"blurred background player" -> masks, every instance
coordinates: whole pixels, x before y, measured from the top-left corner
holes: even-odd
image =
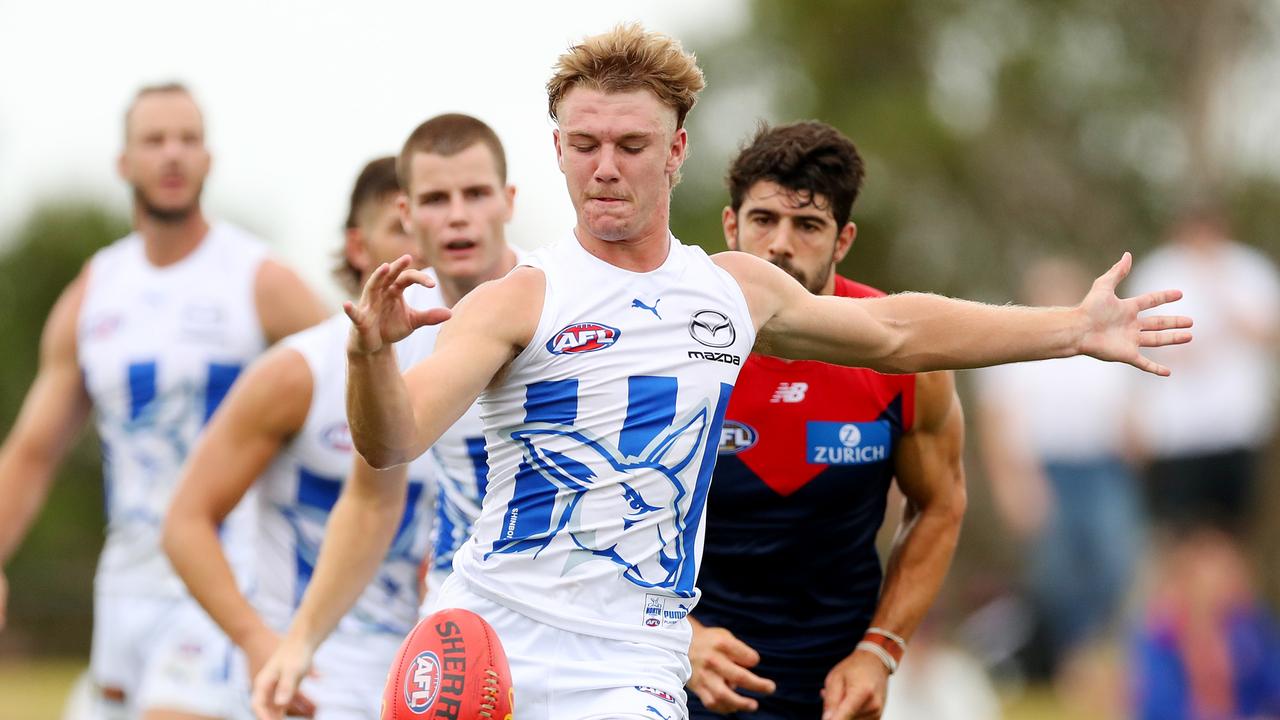
[[[1214,720],[1230,718],[1280,718],[1280,626],[1275,615],[1259,597],[1254,575],[1232,536],[1214,527],[1204,525],[1177,535],[1156,565],[1155,582],[1142,622],[1133,640],[1132,717],[1141,720]]]
[[[318,322],[326,314],[317,299],[292,271],[270,258],[261,242],[236,227],[206,220],[199,202],[210,164],[201,110],[185,86],[169,84],[140,89],[125,115],[124,146],[117,169],[133,191],[135,232],[95,254],[52,310],[42,338],[40,368],[15,427],[0,450],[0,564],[11,556],[44,501],[54,469],[93,408],[102,445],[107,504],[107,536],[95,580],[95,617],[91,669],[101,715],[159,718],[228,717],[234,710],[226,669],[231,644],[191,601],[160,550],[160,524],[186,453],[242,368],[274,341]],[[222,535],[229,555],[243,572],[247,539],[242,515],[229,519]]]
[[[516,264],[516,254],[506,243],[505,228],[514,210],[515,188],[507,183],[506,157],[500,140],[487,124],[466,114],[445,114],[422,123],[406,140],[396,165],[403,193],[399,203],[400,219],[430,268],[436,288],[414,287],[405,293],[414,308],[452,307],[480,283],[506,275]],[[360,594],[387,551],[404,499],[404,480],[390,481],[355,456],[355,473],[342,488],[311,581],[279,649],[255,680],[255,709],[263,716],[279,716],[311,664],[311,657]],[[479,503],[488,477],[478,405],[472,407],[436,442],[424,460],[430,463],[439,486],[432,574],[439,576],[458,544],[469,536],[472,508]],[[439,327],[427,325],[400,342],[396,349],[399,362],[406,367],[431,354]],[[384,678],[389,661],[371,667]],[[425,601],[430,605],[436,592],[430,587]],[[281,694],[280,703],[272,703],[278,683]],[[351,325],[343,320],[343,343]],[[380,698],[376,688],[369,701]]]
[[[1056,677],[1069,682],[1095,645],[1113,631],[1131,584],[1145,531],[1134,474],[1133,425],[1136,377],[1124,368],[1069,358],[988,368],[978,373],[980,447],[997,509],[1017,540],[1030,544],[1024,573],[1040,638],[1028,648],[1027,667],[1036,678]],[[1031,265],[1023,278],[1023,299],[1031,305],[1054,307],[1087,290],[1090,274],[1079,262],[1066,258],[1045,258]],[[1062,685],[1064,703],[1088,694],[1085,688]]]
[[[1280,276],[1271,260],[1261,252],[1232,240],[1225,218],[1211,205],[1196,205],[1173,228],[1170,240],[1137,265],[1129,285],[1139,292],[1159,282],[1177,282],[1188,294],[1177,306],[1201,319],[1207,335],[1187,353],[1158,353],[1177,373],[1177,383],[1139,384],[1136,404],[1139,436],[1148,461],[1144,489],[1148,512],[1157,529],[1171,535],[1209,523],[1240,538],[1248,533],[1259,495],[1257,486],[1263,448],[1272,435],[1275,420],[1277,341],[1280,337]]]
[[[312,576],[328,520],[351,468],[353,457],[344,401],[347,318],[340,312],[319,325],[292,336],[252,365],[235,385],[191,453],[166,520],[163,546],[194,597],[247,656],[250,675],[241,679],[244,705],[248,710],[248,681],[275,649]],[[416,621],[419,598],[417,575],[429,549],[435,488],[425,461],[385,472],[408,475],[408,490],[401,514],[389,522],[395,536],[373,579],[316,658],[317,675],[306,683],[294,710],[320,719],[372,719],[378,716],[381,687],[398,645]],[[403,230],[394,156],[371,161],[360,173],[351,195],[344,248],[335,274],[349,292],[356,293],[374,267],[404,255],[420,258],[418,242]],[[218,539],[219,526],[252,488],[256,509],[254,566],[249,597],[241,592]]]
[[[814,296],[781,269],[746,253],[706,254],[671,237],[670,195],[688,151],[684,120],[704,82],[695,61],[674,39],[631,25],[586,39],[561,56],[547,90],[557,156],[578,219],[572,235],[536,254],[501,280],[479,287],[454,309],[431,355],[401,376],[391,344],[438,317],[411,308],[402,297],[406,286],[431,281],[404,258],[374,272],[358,303],[344,306],[354,323],[348,348],[348,408],[354,446],[375,468],[403,464],[423,453],[482,394],[491,480],[473,536],[459,551],[437,607],[469,609],[482,615],[502,638],[516,687],[517,714],[524,719],[684,717],[690,631],[686,618],[696,602],[703,514],[723,418],[740,363],[755,345],[773,355],[910,372],[1079,354],[1129,363],[1153,373],[1167,372],[1142,356],[1139,348],[1190,341],[1190,318],[1137,315],[1180,296],[1176,290],[1121,300],[1113,291],[1130,267],[1128,254],[1097,281],[1079,307],[1047,310],[990,306],[920,293],[865,299]],[[863,697],[840,686],[827,688],[831,717],[851,719]]]
[[[860,645],[865,633],[908,641],[936,596],[955,550],[965,507],[962,414],[951,373],[884,375],[868,370],[752,354],[744,365],[729,404],[707,510],[705,547],[699,581],[703,593],[693,620],[691,717],[816,718],[823,714],[823,690],[861,696],[855,707],[870,716],[884,706],[887,678],[897,664]],[[849,216],[863,179],[863,163],[853,143],[835,129],[817,121],[761,129],[731,163],[728,174],[731,203],[722,214],[727,246],[771,261],[815,295],[878,297],[884,293],[837,275],[835,268],[852,246],[857,231]],[[894,477],[907,501],[900,530],[883,579],[875,542]]]

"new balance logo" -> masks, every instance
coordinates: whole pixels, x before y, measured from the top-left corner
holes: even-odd
[[[781,382],[769,401],[772,403],[797,403],[803,401],[809,386],[804,382]]]
[[[660,320],[662,319],[657,310],[657,306],[660,302],[661,298],[659,298],[654,302],[652,306],[647,305],[639,299],[637,298],[633,300],[631,307],[643,309],[651,312]]]

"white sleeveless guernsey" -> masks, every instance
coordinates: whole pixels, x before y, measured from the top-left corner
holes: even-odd
[[[99,251],[90,261],[88,283],[78,319],[77,352],[85,384],[96,410],[96,425],[101,438],[106,494],[107,536],[95,580],[98,592],[141,594],[155,597],[183,595],[184,589],[160,547],[161,524],[182,465],[196,437],[244,367],[265,349],[265,340],[254,300],[254,279],[267,250],[259,241],[233,226],[215,223],[191,255],[174,264],[157,268],[146,259],[143,240],[136,232]],[[242,579],[247,571],[250,518],[243,503],[224,522],[221,534],[229,557]]]
[[[473,538],[456,553],[453,580],[463,580],[472,591],[542,623],[579,633],[656,645],[684,653],[691,638],[686,617],[697,601],[696,576],[701,549],[706,500],[729,394],[756,335],[739,284],[700,250],[671,238],[668,256],[660,268],[648,273],[632,273],[593,257],[572,236],[535,254],[524,263],[545,272],[546,290],[541,317],[532,342],[510,363],[504,380],[481,396],[488,451],[489,485]]]
[[[281,344],[298,352],[311,370],[313,385],[311,403],[303,428],[283,447],[258,483],[259,530],[254,602],[270,626],[283,631],[298,605],[314,570],[328,518],[352,469],[354,456],[346,415],[346,345],[351,322],[341,312],[317,326],[288,337]],[[418,572],[428,552],[434,511],[435,483],[425,459],[410,464],[407,503],[389,551],[375,577],[335,630],[337,634],[364,636],[383,633],[405,636],[416,622],[419,599]]]

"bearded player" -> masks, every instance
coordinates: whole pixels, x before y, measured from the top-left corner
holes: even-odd
[[[956,546],[965,505],[962,459],[963,419],[950,372],[884,375],[868,370],[752,354],[744,364],[728,408],[708,505],[705,544],[699,584],[703,594],[692,622],[692,717],[816,718],[842,698],[861,716],[875,716],[883,706],[888,677],[896,668],[908,640],[937,593]],[[863,179],[863,163],[854,145],[834,128],[816,121],[761,129],[731,163],[728,175],[731,203],[722,214],[727,245],[772,262],[816,296],[881,297],[883,293],[835,274],[836,265],[852,247],[857,231],[849,216]],[[886,495],[895,478],[908,503],[883,582],[875,542],[886,508]]]
[[[188,450],[242,369],[271,343],[324,319],[324,308],[293,272],[269,257],[263,243],[237,227],[207,221],[199,199],[210,165],[202,112],[185,86],[170,84],[140,89],[128,110],[118,172],[133,188],[135,232],[96,253],[54,306],[42,336],[40,367],[18,420],[0,452],[0,563],[12,554],[41,505],[58,463],[93,409],[102,444],[108,529],[95,580],[91,668],[97,716],[151,718],[232,717],[237,700],[227,670],[231,644],[193,603],[160,549],[161,522]],[[243,578],[248,566],[248,517],[234,512],[223,529],[223,544]]]

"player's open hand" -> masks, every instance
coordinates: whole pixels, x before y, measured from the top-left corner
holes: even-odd
[[[1128,274],[1132,265],[1132,257],[1127,251],[1114,266],[1095,280],[1091,289],[1079,307],[1088,319],[1089,325],[1080,347],[1081,353],[1103,360],[1123,362],[1157,375],[1169,376],[1169,369],[1143,356],[1140,348],[1173,345],[1189,342],[1193,336],[1186,329],[1192,327],[1192,319],[1186,316],[1154,315],[1140,317],[1139,313],[1176,301],[1183,296],[1180,290],[1163,290],[1129,298],[1119,298],[1116,293],[1117,286]]]
[[[309,675],[314,648],[290,636],[285,636],[259,670],[253,675],[252,708],[257,720],[282,720],[286,715],[309,718],[315,715],[315,707],[299,690],[303,678]]]
[[[694,621],[693,636],[689,653],[692,672],[688,685],[707,709],[724,714],[741,711],[753,712],[758,709],[758,700],[738,694],[735,690],[742,689],[765,694],[773,693],[777,685],[772,681],[758,676],[748,670],[759,663],[760,658],[757,652],[726,629],[717,627],[706,627]]]
[[[374,270],[363,288],[358,303],[344,302],[343,309],[354,325],[347,344],[349,353],[372,354],[406,337],[419,327],[440,323],[450,318],[450,311],[445,308],[415,309],[406,302],[403,292],[412,284],[434,287],[435,283],[427,273],[412,267],[412,256],[405,255],[390,263],[384,263]]]
[[[835,666],[828,674],[822,694],[824,705],[822,720],[875,720],[881,717],[884,707],[889,673],[883,662],[876,656],[865,652],[855,652]]]

